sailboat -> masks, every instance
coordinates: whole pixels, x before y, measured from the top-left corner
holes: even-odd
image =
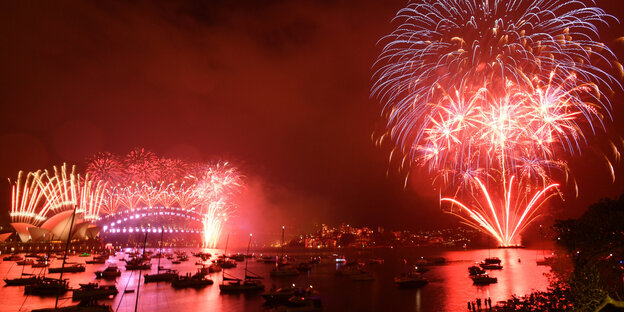
[[[73,226],[75,219],[77,206],[74,206],[72,217],[68,233],[66,247],[62,261],[62,265],[59,269],[60,276],[58,279],[50,278],[41,278],[36,283],[26,286],[24,292],[28,295],[36,295],[41,296],[56,295],[55,309],[58,305],[58,296],[69,291],[68,281],[63,278],[63,274],[66,270],[65,269],[66,259],[69,253],[69,242],[70,244]]]
[[[276,265],[270,273],[270,277],[291,277],[299,275],[299,271],[292,266],[292,265],[287,262],[284,256],[284,234],[285,226],[282,226],[282,234],[281,255],[280,260],[276,262]]]
[[[221,293],[236,293],[251,292],[262,291],[265,287],[263,283],[258,280],[263,278],[249,271],[248,270],[248,258],[246,258],[245,263],[245,276],[244,280],[239,279],[241,278],[226,277],[224,270],[222,277],[222,282],[219,286]],[[247,252],[248,255],[249,253],[250,246],[252,235],[251,233],[250,235]]]
[[[502,269],[503,267],[501,264],[501,259],[497,257],[491,257],[490,250],[490,239],[488,236],[488,257],[484,261],[479,264],[483,269]]]
[[[226,240],[226,245],[225,250],[223,255],[219,257],[218,258],[215,262],[219,265],[220,268],[225,269],[229,268],[233,268],[237,266],[236,262],[230,260],[227,256],[227,251],[229,240],[229,233]]]
[[[144,283],[164,281],[169,281],[169,282],[178,277],[178,273],[176,270],[168,269],[164,269],[162,274],[161,271],[160,261],[162,257],[162,246],[164,242],[163,240],[164,230],[162,230],[161,233],[160,245],[158,261],[158,266],[156,274],[144,274]]]
[[[24,272],[24,266],[22,266],[22,270],[21,274],[19,278],[9,279],[4,279],[6,286],[22,286],[35,284],[39,279],[38,277],[33,274],[25,273]]]

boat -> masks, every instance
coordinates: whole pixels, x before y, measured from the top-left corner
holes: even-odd
[[[217,264],[222,268],[224,269],[233,268],[237,267],[237,263],[228,259],[225,259],[221,258],[223,259],[218,259],[214,262]]]
[[[75,300],[103,299],[108,298],[111,296],[115,296],[118,292],[117,288],[113,285],[109,285],[101,286],[96,283],[90,283],[86,284],[80,284],[80,289],[73,289],[72,299]]]
[[[489,257],[484,260],[484,263],[489,264],[501,264],[501,259],[497,257]]]
[[[219,287],[221,293],[243,293],[256,292],[264,290],[265,286],[259,279],[263,278],[248,271],[248,258],[246,258],[245,265],[245,279],[226,277],[224,270],[222,274],[222,282]],[[249,254],[250,245],[252,236],[250,235],[247,252]],[[229,241],[229,234],[228,239]],[[227,240],[226,245],[227,247]]]
[[[220,265],[216,263],[214,263],[209,266],[208,267],[208,272],[211,273],[216,273],[222,271],[222,269]]]
[[[68,281],[66,279],[44,278],[39,278],[36,283],[30,285],[26,285],[24,292],[26,295],[47,296],[57,296],[65,293],[69,291]]]
[[[427,267],[421,266],[415,266],[415,267],[414,271],[418,273],[425,273],[431,270]]]
[[[145,261],[139,258],[134,258],[126,262],[126,267],[125,265],[126,270],[147,270],[151,269],[151,263]]]
[[[428,280],[422,277],[422,274],[414,272],[411,272],[394,277],[394,281],[398,288],[404,289],[419,288],[424,286],[428,284]]]
[[[299,271],[303,272],[307,272],[311,270],[312,266],[313,265],[308,262],[300,262],[296,269]]]
[[[164,272],[160,272],[160,268],[156,274],[145,274],[144,277],[144,283],[156,282],[165,281],[169,282],[177,278],[179,274],[176,270],[169,269],[165,269]]]
[[[53,268],[48,268],[48,273],[62,273],[60,272],[69,273],[83,272],[85,271],[85,267],[83,264],[77,263],[76,264],[72,264],[68,266]]]
[[[301,273],[290,264],[286,264],[284,265],[276,265],[276,267],[270,272],[270,276],[273,277],[292,277],[297,276]]]
[[[336,275],[343,276],[350,276],[354,275],[359,274],[362,269],[363,269],[363,265],[359,263],[354,262],[350,262],[345,264],[338,267],[335,273]]]
[[[17,261],[16,264],[20,266],[31,265],[33,265],[35,263],[33,259],[24,259],[26,260]]]
[[[366,271],[362,270],[360,270],[360,272],[351,276],[352,281],[373,281],[375,280],[374,276],[370,273]]]
[[[483,262],[479,264],[480,267],[484,269],[491,270],[496,270],[503,269],[503,266],[499,264],[488,264]]]
[[[265,286],[261,282],[257,280],[247,279],[243,280],[239,279],[230,279],[227,283],[223,283],[219,285],[220,291],[223,293],[232,293],[255,292],[265,290]]]
[[[287,304],[289,299],[294,296],[302,294],[301,290],[293,284],[291,287],[285,288],[274,288],[267,292],[261,295],[265,301],[266,305],[276,305]]]
[[[472,276],[481,274],[485,274],[486,272],[484,269],[476,265],[474,265],[468,268],[468,270],[470,275]]]
[[[480,274],[471,277],[473,281],[473,284],[478,285],[488,285],[492,283],[497,283],[497,278],[495,277],[490,277],[489,275],[485,274]]]
[[[305,295],[301,296],[294,296],[288,299],[288,301],[285,305],[285,311],[294,312],[313,312],[322,311],[322,302],[319,296],[313,295]]]
[[[5,261],[22,261],[24,258],[16,254],[8,256],[7,256],[2,259]]]
[[[282,234],[281,251],[281,255],[277,262],[275,266],[270,273],[270,277],[293,277],[299,275],[299,271],[292,266],[284,255],[284,245],[285,247],[284,236],[285,226],[282,226]]]
[[[81,254],[80,253],[79,257],[89,257],[92,255],[89,253],[85,252]]]
[[[241,262],[245,260],[245,256],[242,254],[238,254],[234,255],[231,255],[229,258],[237,262]]]
[[[268,264],[273,264],[277,262],[277,257],[267,256],[262,256],[256,259],[258,260],[255,261]]]
[[[101,279],[99,278],[108,279],[114,279],[119,276],[121,275],[121,271],[117,268],[118,267],[113,265],[107,267],[103,270],[94,272],[96,276],[96,278]]]
[[[173,264],[181,264],[181,262],[178,258],[178,260],[174,260],[170,262]]]
[[[92,257],[94,259],[85,261],[88,264],[104,264],[108,258],[109,257],[103,256]]]
[[[156,274],[144,274],[144,283],[164,281],[168,282],[178,277],[178,272],[174,270],[170,269],[165,269],[161,268],[160,263],[162,256],[162,248],[163,236],[165,231],[161,232],[160,246],[158,255],[157,272]],[[165,271],[161,273],[161,270]]]
[[[33,264],[32,263],[32,268],[37,268],[48,267],[50,265],[48,261],[38,261],[37,263]]]
[[[173,288],[199,288],[214,284],[213,280],[205,278],[204,274],[198,273],[192,275],[188,274],[183,276],[178,276],[171,281]]]
[[[34,309],[30,312],[113,312],[112,308],[108,305],[101,305],[94,301],[84,300],[78,304],[69,306],[53,308]]]
[[[4,279],[6,287],[7,286],[20,286],[31,285],[37,283],[40,278],[36,276],[30,276],[28,277],[22,277],[11,279]],[[25,275],[30,275],[28,274],[22,274]]]

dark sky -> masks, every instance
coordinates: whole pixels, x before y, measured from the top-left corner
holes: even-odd
[[[241,227],[256,231],[286,223],[303,230],[317,223],[379,224],[394,228],[457,224],[456,220],[441,213],[427,175],[416,175],[414,184],[404,191],[402,175],[392,173],[386,177],[388,151],[374,147],[370,134],[380,126],[379,103],[369,97],[371,67],[380,49],[377,40],[392,30],[391,18],[406,1],[183,1],[83,1],[41,2],[3,1],[0,5],[0,178],[14,178],[19,170],[43,169],[65,162],[83,167],[87,157],[101,150],[124,154],[134,147],[144,147],[162,155],[192,160],[224,159],[233,161],[248,175],[249,191],[238,215]],[[592,201],[624,191],[621,178],[612,184],[600,156],[570,160],[582,191],[579,201],[567,194],[566,203],[555,203],[555,217],[579,214]],[[624,33],[622,25],[617,24],[600,36],[624,60],[624,47],[614,41]],[[622,12],[615,11],[618,1],[597,1],[599,5],[624,21]],[[1,204],[9,206],[9,183],[3,182]],[[621,102],[615,102],[615,122],[622,124]],[[622,126],[617,126],[615,133],[621,135]]]

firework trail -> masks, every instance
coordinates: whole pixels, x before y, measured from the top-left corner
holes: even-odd
[[[396,30],[384,39],[386,43],[378,60],[372,94],[381,100],[387,129],[379,138],[378,145],[389,139],[395,146],[389,158],[401,157],[401,168],[407,170],[414,165],[426,167],[434,176],[434,182],[445,192],[452,192],[454,197],[473,192],[488,194],[487,188],[497,184],[504,202],[499,210],[492,209],[492,218],[480,218],[468,211],[472,225],[484,229],[505,245],[517,231],[507,231],[508,224],[522,220],[520,231],[531,218],[522,218],[541,205],[535,204],[513,209],[509,194],[514,177],[518,177],[519,188],[533,190],[539,186],[543,191],[553,191],[553,175],[557,172],[568,174],[569,169],[563,157],[577,153],[587,144],[587,135],[605,130],[605,119],[609,119],[611,106],[607,96],[611,94],[610,86],[621,86],[603,67],[621,68],[614,55],[604,44],[598,42],[597,27],[613,17],[602,10],[579,1],[544,0],[524,1],[429,0],[411,3],[398,12],[396,19],[400,24]],[[486,225],[499,230],[494,234]],[[461,204],[462,210],[469,210],[468,205]],[[459,200],[449,201],[459,206]]]

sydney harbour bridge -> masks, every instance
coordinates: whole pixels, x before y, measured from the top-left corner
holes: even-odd
[[[235,208],[235,198],[241,186],[240,176],[236,170],[225,162],[210,166],[204,166],[198,175],[189,175],[180,181],[135,181],[114,184],[88,173],[83,176],[77,173],[76,168],[63,165],[51,171],[43,170],[28,173],[20,172],[16,180],[12,182],[11,224],[22,242],[55,241],[65,241],[69,238],[74,239],[88,239],[100,236],[111,237],[149,233],[199,235],[204,247],[215,247],[225,224]],[[0,240],[6,240],[9,235],[4,235]]]

